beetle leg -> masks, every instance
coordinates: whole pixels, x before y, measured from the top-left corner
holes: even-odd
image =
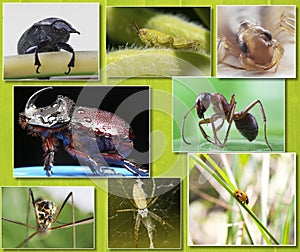
[[[53,166],[54,159],[55,153],[55,146],[58,145],[58,142],[56,138],[52,137],[48,137],[46,138],[42,138],[42,146],[45,154],[44,163],[44,170],[46,171],[46,175],[50,177],[53,174],[51,170]]]
[[[65,150],[74,158],[77,158],[78,160],[83,162],[87,164],[93,173],[93,174],[98,175],[103,175],[103,171],[101,167],[98,166],[97,162],[94,161],[91,157],[84,153],[75,149],[69,145],[67,146],[65,146]]]
[[[114,154],[105,153],[101,153],[102,156],[105,162],[106,162],[110,165],[117,165],[122,166],[132,173],[133,174],[137,176],[149,176],[148,171],[144,171],[135,164],[134,163],[122,158],[121,156]]]
[[[64,49],[64,50],[69,52],[72,53],[72,57],[69,63],[68,64],[68,70],[69,71],[65,72],[65,74],[69,74],[71,70],[71,67],[74,67],[75,58],[75,54],[73,49],[69,44],[65,43],[61,43],[63,42],[59,43],[58,42],[58,46],[62,49]]]

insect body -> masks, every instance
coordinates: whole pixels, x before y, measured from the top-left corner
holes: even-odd
[[[279,66],[282,57],[284,53],[284,49],[281,43],[276,38],[284,30],[293,35],[295,29],[293,19],[288,18],[282,14],[278,23],[272,25],[276,27],[273,33],[261,24],[262,16],[266,16],[266,11],[276,8],[276,6],[272,7],[268,6],[262,7],[251,6],[250,8],[241,6],[233,7],[227,7],[221,6],[218,10],[220,14],[218,31],[219,35],[218,52],[218,63],[223,64],[236,69],[263,72],[275,68],[273,72],[276,72]],[[239,64],[236,64],[235,61],[229,59],[229,56],[233,56],[238,60]],[[227,20],[225,25],[221,15],[225,15]],[[277,11],[281,11],[278,7]]]
[[[41,65],[38,55],[38,53],[43,52],[52,52],[59,51],[62,49],[72,53],[72,57],[68,65],[68,71],[64,73],[68,74],[71,70],[71,67],[74,67],[75,57],[74,50],[67,42],[69,39],[71,33],[81,34],[70,25],[70,24],[63,20],[58,18],[51,17],[42,20],[36,23],[31,27],[25,31],[19,40],[17,48],[18,50],[18,54],[27,54],[34,53],[35,61],[34,65],[37,66],[36,73],[39,73],[39,69]]]
[[[148,171],[130,161],[125,159],[133,149],[133,141],[134,135],[130,125],[121,118],[114,114],[100,109],[76,106],[72,100],[65,96],[59,95],[56,100],[49,106],[37,108],[34,103],[41,93],[51,89],[51,86],[40,90],[33,94],[27,101],[24,112],[19,114],[19,122],[22,128],[28,131],[31,135],[40,137],[45,155],[44,164],[44,168],[47,176],[51,176],[56,148],[61,141],[64,146],[65,150],[73,157],[87,165],[95,175],[107,175],[100,165],[119,166],[127,169],[133,174],[137,176],[148,176]]]
[[[36,199],[34,197],[33,190],[29,187],[28,210],[31,202],[31,206],[32,204],[36,225],[29,225],[28,220],[29,215],[27,218],[27,223],[25,223],[6,218],[7,217],[2,217],[2,220],[8,222],[27,227],[29,229],[34,229],[35,231],[20,243],[17,248],[23,247],[24,245],[28,245],[28,242],[34,237],[39,234],[42,234],[54,230],[63,228],[72,227],[73,229],[73,235],[72,247],[74,248],[76,247],[75,234],[75,226],[83,224],[93,223],[93,216],[83,219],[75,221],[74,212],[74,205],[72,205],[72,223],[61,223],[57,220],[61,213],[64,208],[69,200],[72,199],[72,204],[74,204],[73,195],[72,191],[68,194],[60,207],[57,207],[55,203],[51,201],[42,198]],[[59,222],[59,225],[51,225]]]
[[[234,93],[231,97],[230,103],[228,103],[226,99],[222,94],[216,93],[211,94],[206,92],[204,92],[197,97],[196,102],[194,106],[190,108],[184,116],[182,126],[182,140],[187,144],[191,144],[187,142],[184,136],[184,126],[185,120],[187,116],[192,109],[196,108],[198,117],[201,119],[198,124],[201,132],[204,138],[209,142],[223,148],[225,147],[228,137],[232,122],[234,121],[235,124],[240,133],[250,142],[256,138],[258,134],[258,125],[255,117],[248,112],[257,104],[259,104],[264,124],[264,136],[266,144],[271,151],[272,149],[267,139],[266,130],[266,118],[263,106],[260,100],[256,100],[249,105],[241,112],[235,112],[236,106],[235,96]],[[217,133],[223,126],[225,119],[228,123],[228,128],[223,142],[220,141],[217,135]],[[202,125],[209,123],[212,125],[212,129],[214,137],[212,141],[204,130]],[[204,114],[210,105],[211,103],[215,113],[209,118],[204,118]],[[221,124],[217,126],[215,122],[220,119],[222,120]]]
[[[155,30],[153,30],[145,28],[139,29],[139,28],[135,22],[132,22],[131,26],[137,33],[140,39],[146,46],[151,47],[161,47],[177,49],[192,49],[196,50],[199,45],[200,45],[200,42],[196,40],[187,40],[183,38],[180,38],[174,37],[166,33]]]
[[[249,200],[247,194],[244,192],[240,190],[235,190],[234,194],[237,199],[241,202],[247,204],[249,204]]]

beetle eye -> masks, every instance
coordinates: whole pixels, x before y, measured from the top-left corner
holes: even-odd
[[[240,49],[243,53],[247,53],[248,50],[247,46],[245,42],[240,42]]]
[[[272,40],[272,36],[270,32],[266,31],[265,33],[264,31],[264,35],[271,41]]]

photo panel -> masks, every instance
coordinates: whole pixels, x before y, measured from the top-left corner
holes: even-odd
[[[91,249],[95,247],[94,243],[94,218],[95,214],[94,207],[94,187],[80,186],[82,187],[73,187],[65,186],[61,187],[55,186],[50,187],[2,187],[2,248],[8,249],[17,248],[38,248],[43,249],[52,248],[62,248],[60,249],[72,248]],[[72,196],[74,203],[74,213],[72,210]],[[34,212],[33,204],[36,209],[36,213]],[[63,204],[66,199],[66,205]]]
[[[272,154],[268,153],[236,154],[200,154],[194,153],[188,155],[189,183],[188,230],[190,246],[296,246],[296,153],[280,153]]]
[[[99,3],[3,3],[3,80],[26,79],[46,79],[55,80],[59,79],[68,80],[78,80],[99,79],[99,51],[100,47],[99,36],[100,28]]]
[[[179,78],[173,78],[173,152],[245,152],[249,151],[254,152],[285,151],[285,81],[282,79],[247,79],[188,78]]]
[[[108,248],[112,249],[115,248],[125,249],[134,248],[139,249],[143,248],[162,249],[180,249],[182,240],[181,231],[181,178],[150,178],[148,179],[114,179],[108,181]]]
[[[149,148],[150,116],[149,112],[150,102],[149,86],[100,86],[96,87],[62,86],[49,87],[33,86],[14,86],[14,177],[96,177],[137,176],[146,177],[150,176],[149,165]]]
[[[246,5],[237,6],[231,5],[225,5],[217,7],[217,77],[222,78],[242,78],[246,77],[255,78],[296,78],[296,5]]]
[[[106,43],[107,47],[106,64],[106,73],[107,77],[161,77],[184,76],[211,76],[211,39],[210,30],[211,8],[207,6],[182,7],[106,7],[107,27],[107,32]]]

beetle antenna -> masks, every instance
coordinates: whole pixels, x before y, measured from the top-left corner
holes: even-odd
[[[182,129],[181,127],[182,133],[182,139],[185,143],[190,145],[192,143],[187,142],[187,141],[184,136],[184,130],[185,120],[190,111],[191,111],[197,106],[195,105],[191,107],[186,113],[183,118],[182,125]]]

